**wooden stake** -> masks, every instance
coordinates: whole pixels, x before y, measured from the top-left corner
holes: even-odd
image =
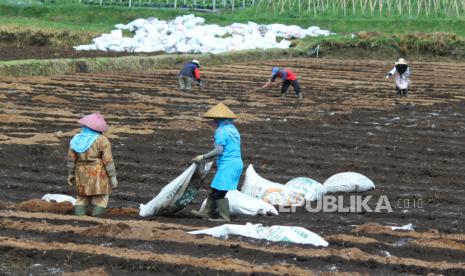
[[[429,4],[430,0],[425,0],[425,9],[426,15],[428,18],[429,14]]]
[[[367,7],[368,0],[365,0],[364,5],[362,10],[363,12],[364,15]]]
[[[421,8],[422,0],[418,0],[417,5],[418,10],[417,11],[417,18],[419,16]]]

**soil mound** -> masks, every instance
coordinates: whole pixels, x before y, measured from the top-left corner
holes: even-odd
[[[97,236],[103,236],[108,235],[112,236],[117,235],[123,235],[128,234],[131,232],[131,228],[128,224],[122,223],[118,223],[116,224],[103,224],[89,229],[84,231],[83,232],[84,235]]]
[[[34,212],[50,212],[64,214],[72,214],[73,210],[73,205],[69,202],[63,202],[59,203],[53,202],[48,202],[38,199],[33,199],[18,204],[14,206],[14,209],[18,210]]]
[[[357,226],[354,231],[355,232],[374,233],[382,233],[391,231],[392,230],[388,227],[377,223],[367,223]]]
[[[124,207],[120,207],[118,208],[109,208],[107,212],[107,215],[110,216],[123,216],[138,217],[139,211],[139,210],[135,208]]]
[[[39,95],[32,98],[33,101],[38,101],[46,103],[64,104],[68,103],[70,102],[64,99],[59,98],[55,96],[41,95]]]

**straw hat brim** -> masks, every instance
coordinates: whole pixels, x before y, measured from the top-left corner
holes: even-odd
[[[225,105],[222,103],[220,103],[208,110],[204,115],[205,118],[216,119],[234,119],[238,118],[236,114],[232,111]]]

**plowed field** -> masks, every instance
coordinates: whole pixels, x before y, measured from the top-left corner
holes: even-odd
[[[413,63],[411,93],[408,98],[396,99],[393,80],[384,80],[384,75],[392,66],[391,62],[321,59],[295,59],[284,61],[234,64],[201,68],[205,85],[186,92],[177,91],[177,68],[144,72],[101,74],[78,74],[52,77],[0,78],[0,275],[45,275],[77,272],[99,275],[149,274],[172,275],[215,275],[219,274],[296,275],[359,273],[364,274],[465,274],[464,168],[465,164],[465,65],[456,63]],[[306,176],[323,182],[334,173],[349,171],[362,173],[374,181],[377,187],[363,196],[387,196],[394,212],[310,213],[301,208],[294,213],[281,213],[278,217],[234,218],[234,223],[261,223],[265,225],[288,225],[305,227],[326,239],[330,245],[326,248],[260,241],[231,236],[227,239],[191,236],[186,231],[211,227],[219,224],[192,218],[187,209],[172,217],[138,218],[136,208],[154,197],[160,189],[185,169],[192,157],[211,148],[213,131],[201,116],[207,109],[222,100],[241,116],[236,125],[241,133],[244,164],[253,164],[259,175],[282,184],[295,177]],[[73,217],[70,204],[45,204],[37,200],[47,193],[60,193],[74,195],[75,191],[66,185],[66,153],[70,137],[79,130],[76,121],[80,116],[97,110],[102,112],[111,126],[110,133],[120,186],[110,199],[110,212],[105,219]],[[298,101],[291,90],[287,98],[279,98],[279,88],[249,92],[265,82],[275,64],[293,69],[300,79],[305,99]],[[415,232],[391,231],[388,226],[401,226],[409,223],[415,225]],[[197,208],[209,190],[207,184],[191,208]]]

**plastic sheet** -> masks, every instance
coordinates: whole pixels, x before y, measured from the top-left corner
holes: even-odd
[[[227,224],[220,226],[203,230],[188,232],[190,234],[201,234],[210,235],[216,237],[226,237],[229,235],[238,235],[256,239],[263,239],[275,242],[284,242],[306,244],[317,246],[327,247],[328,243],[318,235],[302,227],[284,226],[275,226],[267,227],[260,224],[254,224],[248,223],[245,225],[241,225]]]

